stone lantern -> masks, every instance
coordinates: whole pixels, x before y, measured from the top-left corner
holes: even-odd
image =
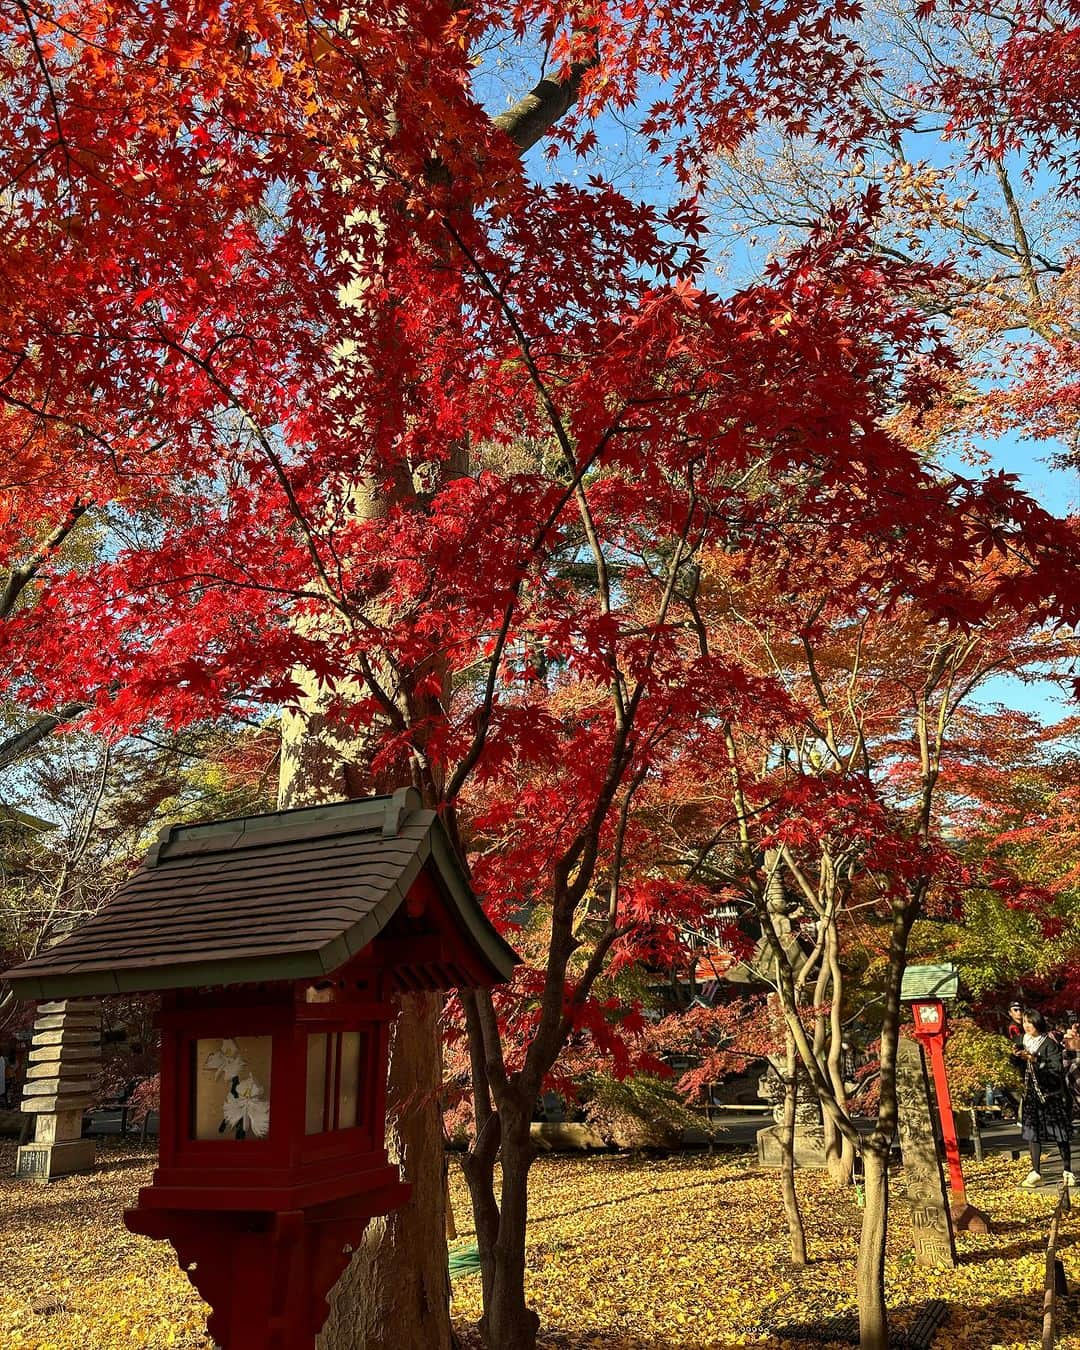
[[[509,978],[517,958],[482,914],[435,812],[422,810],[417,794],[405,789],[392,796],[165,830],[145,865],[102,912],[60,944],[5,976],[22,997],[48,998],[154,991],[162,993],[159,1166],[124,1221],[134,1231],[170,1241],[190,1279],[213,1310],[207,1329],[222,1350],[309,1350],[328,1313],[327,1296],[371,1218],[400,1206],[409,1196],[384,1148],[388,1041],[397,993],[490,985]]]

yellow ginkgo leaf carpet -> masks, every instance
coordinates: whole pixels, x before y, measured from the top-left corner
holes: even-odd
[[[541,1345],[562,1350],[723,1350],[740,1345],[774,1350],[806,1344],[783,1337],[783,1328],[835,1315],[852,1307],[853,1267],[860,1217],[854,1194],[840,1196],[819,1173],[799,1173],[812,1263],[804,1271],[791,1269],[775,1174],[759,1171],[749,1158],[681,1155],[662,1161],[618,1155],[544,1156],[534,1167],[527,1267],[528,1297],[542,1319]],[[12,1180],[13,1148],[0,1146],[0,1350],[116,1350],[120,1347],[184,1347],[207,1350],[203,1306],[177,1268],[169,1246],[130,1235],[122,1226],[121,1211],[149,1179],[152,1156],[111,1142],[96,1173],[44,1186]],[[960,1235],[961,1265],[953,1272],[924,1272],[913,1265],[899,1175],[887,1277],[898,1328],[933,1298],[947,1303],[950,1317],[934,1338],[935,1350],[1017,1350],[1037,1346],[1040,1333],[1045,1244],[1053,1198],[1015,1189],[1023,1164],[1000,1158],[967,1167],[971,1200],[992,1215],[996,1230],[991,1236]],[[480,1275],[465,1272],[454,1279],[454,1316],[465,1346],[479,1345],[474,1328],[480,1313]],[[1068,1280],[1080,1282],[1080,1205],[1064,1227],[1060,1251]],[[1070,1294],[1060,1300],[1059,1345],[1080,1350],[1080,1299]],[[456,1161],[450,1173],[461,1249],[473,1241],[467,1196]]]

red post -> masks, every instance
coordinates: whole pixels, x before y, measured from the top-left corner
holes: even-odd
[[[944,1058],[944,1048],[947,1036],[945,1005],[939,1000],[913,1000],[912,1005],[915,1035],[929,1055],[948,1170],[954,1223],[959,1230],[989,1232],[987,1216],[968,1204],[953,1111]]]
[[[961,1196],[965,1196],[965,1184],[960,1157],[959,1146],[944,1059],[944,1036],[927,1037],[943,1138],[948,1167],[950,1189]]]

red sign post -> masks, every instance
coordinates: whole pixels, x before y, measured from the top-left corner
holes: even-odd
[[[953,1222],[958,1231],[989,1232],[989,1223],[987,1216],[968,1203],[943,1050],[947,1039],[947,1023],[945,1005],[940,999],[914,999],[912,1003],[915,1036],[922,1046],[930,1061],[948,1170]]]

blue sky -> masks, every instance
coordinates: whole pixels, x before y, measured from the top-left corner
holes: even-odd
[[[1057,516],[1080,510],[1080,471],[1058,468],[1048,461],[1059,447],[1008,436],[992,442],[984,441],[981,447],[988,452],[994,465],[1018,476],[1020,486]],[[1045,722],[1051,722],[1078,711],[1076,703],[1063,695],[1058,686],[1050,681],[1026,683],[1012,677],[999,677],[986,681],[979,703],[986,705],[999,704],[1017,711],[1034,714]]]

